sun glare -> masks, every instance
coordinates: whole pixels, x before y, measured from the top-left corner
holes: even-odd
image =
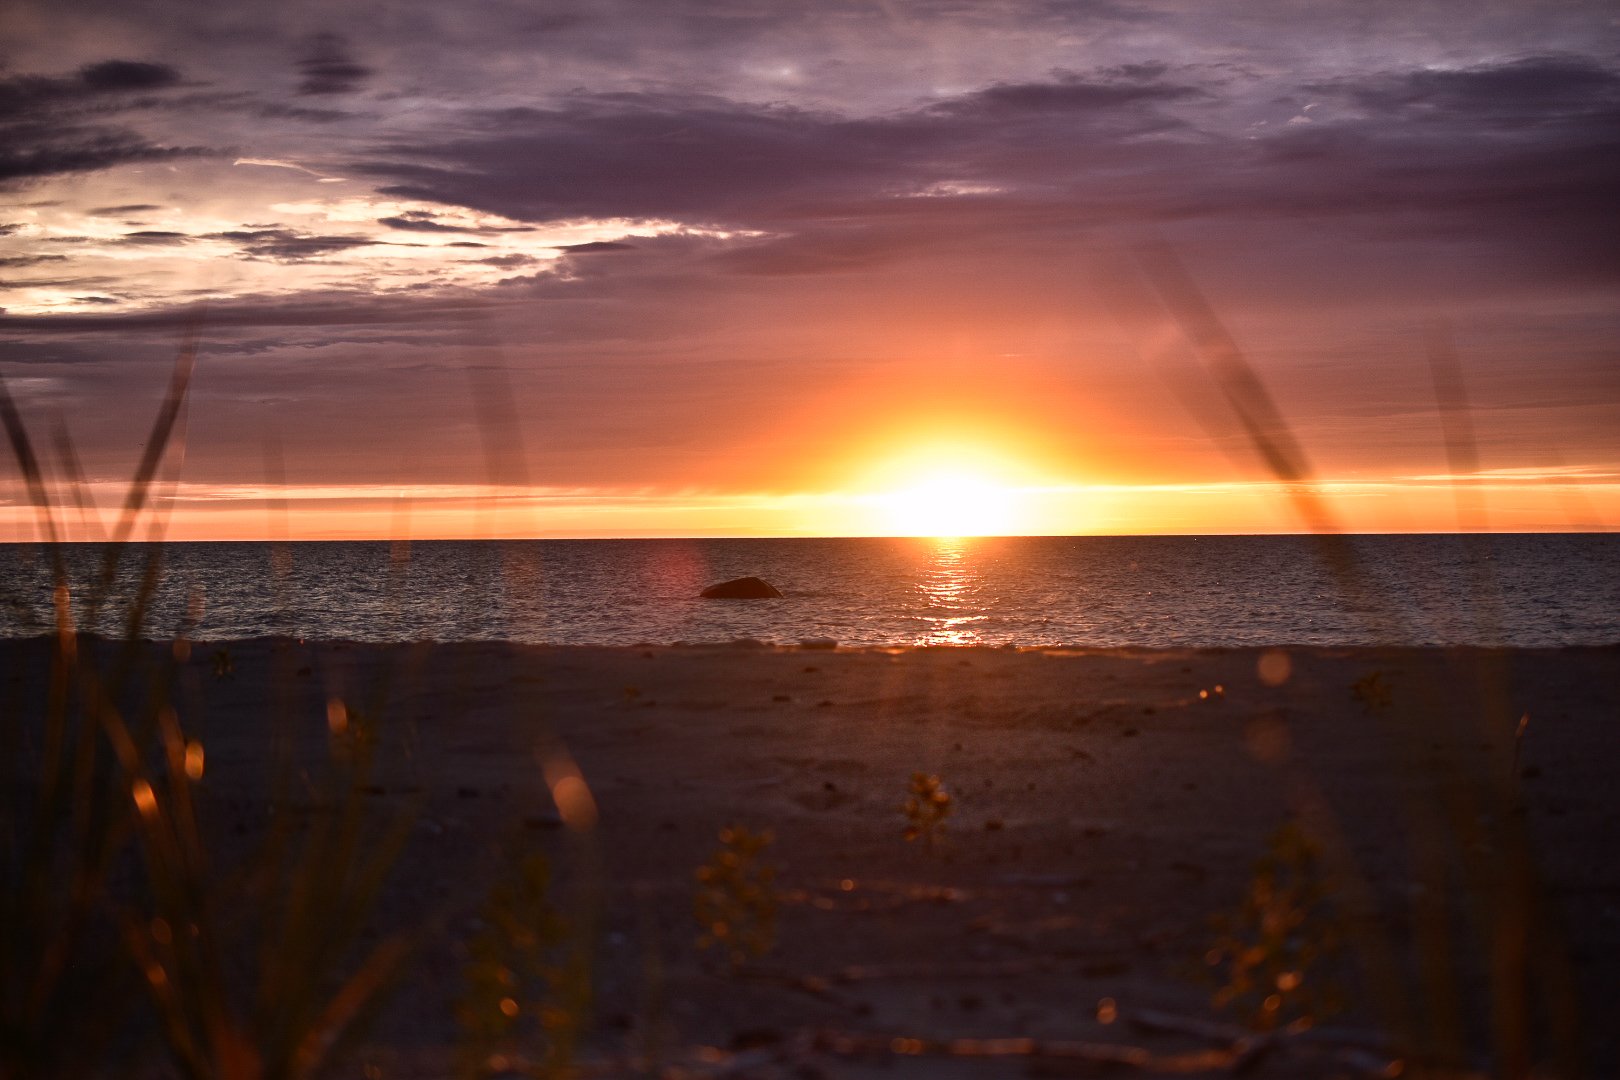
[[[887,518],[895,535],[939,537],[1006,535],[1012,523],[1014,492],[967,474],[937,474],[911,487],[882,497]]]

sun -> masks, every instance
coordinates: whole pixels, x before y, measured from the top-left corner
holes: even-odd
[[[894,535],[944,537],[1006,535],[1014,517],[1015,492],[968,473],[935,473],[913,486],[879,497],[888,523]]]

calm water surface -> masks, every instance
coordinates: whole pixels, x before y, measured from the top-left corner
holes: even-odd
[[[1620,642],[1620,534],[1366,536],[1343,538],[1350,555],[1330,564],[1313,537],[1055,537],[944,539],[715,539],[260,543],[173,543],[162,547],[163,573],[145,634],[163,638],[183,631],[203,640],[286,634],[310,638],[376,641],[497,639],[572,644],[718,642],[747,637],[782,643],[826,636],[848,644],[990,644],[1128,646],[1233,646],[1266,644],[1499,643],[1529,647]],[[51,586],[43,549],[30,545],[0,546],[0,635],[37,634],[49,621]],[[707,585],[743,575],[763,576],[786,595],[778,601],[705,601],[696,595]],[[76,598],[82,598],[103,553],[99,545],[65,545]],[[149,549],[131,544],[119,589],[128,596]],[[98,622],[102,632],[121,633],[121,611],[108,610]]]

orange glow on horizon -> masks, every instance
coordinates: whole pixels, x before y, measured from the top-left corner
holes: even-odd
[[[1244,479],[1225,483],[1150,484],[1057,482],[981,458],[934,465],[904,459],[873,468],[860,484],[841,491],[786,493],[737,491],[510,488],[496,491],[468,485],[370,486],[241,490],[186,484],[160,504],[164,538],[175,540],[307,540],[762,536],[886,536],[1289,533],[1305,530],[1284,484]],[[1603,476],[1541,475],[1483,477],[1469,487],[1487,529],[1506,532],[1601,532],[1620,526],[1620,484]],[[1453,478],[1420,476],[1323,480],[1311,486],[1346,532],[1453,532],[1460,528]],[[16,491],[0,508],[0,542],[33,542],[44,534],[24,493]],[[72,541],[105,540],[114,515],[108,510],[85,517],[69,506],[56,515],[57,535]],[[134,535],[151,537],[149,516]]]

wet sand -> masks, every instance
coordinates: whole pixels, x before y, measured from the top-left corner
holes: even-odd
[[[1136,1048],[1154,1069],[1195,1065],[1182,1055],[1222,1047],[1221,1040],[1161,1029],[1156,1013],[1222,1021],[1190,974],[1213,938],[1208,916],[1239,904],[1268,835],[1301,808],[1338,830],[1384,911],[1390,939],[1400,942],[1417,886],[1400,791],[1476,770],[1512,770],[1546,887],[1576,970],[1594,1074],[1620,1069],[1620,797],[1612,778],[1620,746],[1620,648],[1528,651],[1289,649],[1290,676],[1274,687],[1259,678],[1260,650],[805,649],[765,647],[552,648],[486,644],[380,646],[259,641],[195,645],[176,692],[182,721],[208,748],[201,807],[222,866],[246,853],[266,825],[266,776],[276,709],[291,717],[318,780],[328,698],[340,697],[383,719],[380,766],[366,792],[380,815],[420,804],[420,816],[376,914],[379,929],[429,922],[437,929],[359,1058],[388,1076],[447,1076],[455,1030],[448,1008],[487,889],[520,852],[544,851],[568,886],[599,884],[594,1016],[582,1058],[617,1076],[624,1056],[655,1050],[669,1074],[797,1077],[1086,1075],[1104,1065],[1080,1043]],[[694,875],[728,824],[772,830],[783,901],[775,948],[737,973],[695,947]],[[1353,949],[1344,968],[1353,1006],[1328,1022],[1345,1040],[1300,1045],[1255,1062],[1259,1076],[1356,1075],[1381,1061],[1375,1011],[1355,977]],[[954,804],[940,844],[906,843],[901,805],[915,771],[939,775]],[[1513,717],[1529,713],[1522,745],[1488,747],[1468,718],[1491,671],[1503,674]],[[600,816],[585,833],[559,822],[543,762],[577,764]],[[1422,775],[1398,767],[1392,719],[1417,708],[1457,713],[1422,752]],[[1388,714],[1355,699],[1351,685],[1376,670],[1391,696]],[[1458,952],[1466,986],[1478,989],[1483,958],[1463,931]],[[39,672],[38,644],[9,643],[10,659]],[[1119,1003],[1113,1024],[1097,1019],[1102,998]],[[228,650],[231,672],[216,674],[213,654]]]

